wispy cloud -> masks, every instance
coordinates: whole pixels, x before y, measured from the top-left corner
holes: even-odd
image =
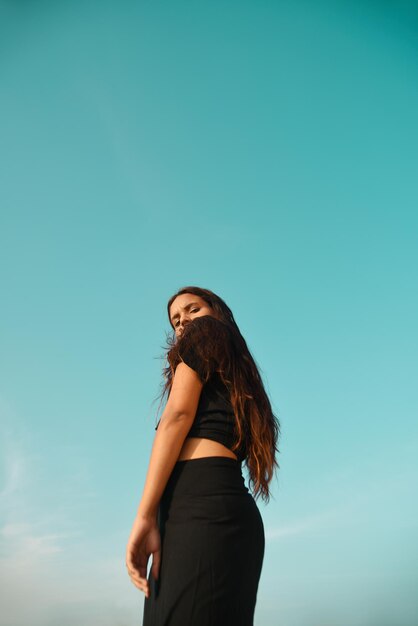
[[[11,428],[6,426],[7,420],[3,419],[3,424],[1,436],[2,482],[0,492],[0,563],[3,569],[18,571],[21,567],[24,572],[39,566],[42,559],[46,556],[50,556],[64,551],[66,539],[74,535],[74,530],[66,529],[64,519],[60,519],[59,498],[57,498],[57,511],[52,515],[42,507],[42,486],[36,483],[36,478],[39,474],[36,464],[37,455],[25,448],[24,436],[12,432]]]
[[[44,555],[62,552],[64,549],[59,541],[69,536],[68,533],[35,534],[33,526],[27,523],[6,523],[0,530],[0,535],[3,541],[8,543],[9,550],[13,553],[13,558],[16,559],[21,555],[26,558],[41,557]]]
[[[23,458],[19,455],[10,455],[8,459],[6,455],[3,458],[5,459],[4,466],[4,483],[1,488],[0,493],[0,503],[4,504],[5,500],[13,496],[18,490],[24,479],[24,475],[25,467]]]
[[[55,451],[67,464],[59,480],[54,481],[49,472],[48,462],[34,446],[36,439],[0,399],[0,477],[0,604],[2,608],[2,622],[8,626],[50,626],[81,623],[85,626],[125,626],[136,622],[141,610],[139,592],[132,587],[124,569],[123,542],[120,551],[117,540],[111,539],[116,555],[103,554],[94,549],[94,538],[87,527],[86,502],[96,503],[95,492],[82,452],[63,447]]]

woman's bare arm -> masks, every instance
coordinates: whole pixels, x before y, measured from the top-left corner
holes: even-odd
[[[202,388],[202,384],[196,372],[182,361],[176,368],[169,397],[161,418],[154,440],[144,487],[140,503],[138,507],[137,516],[144,518],[156,518],[160,500],[171,473],[180,453],[181,448],[194,420]]]

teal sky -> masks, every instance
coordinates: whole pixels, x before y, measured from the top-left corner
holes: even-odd
[[[1,422],[0,595],[2,626],[141,626],[143,595],[131,584],[125,569],[125,548],[143,486],[156,423],[166,331],[166,301],[180,286],[193,284],[214,290],[228,303],[258,364],[282,427],[278,472],[269,506],[257,501],[265,523],[266,551],[255,616],[255,626],[417,626],[418,551],[417,293],[418,160],[418,12],[413,3],[344,1],[138,2],[128,1],[18,2],[0,1],[0,280],[0,418]]]

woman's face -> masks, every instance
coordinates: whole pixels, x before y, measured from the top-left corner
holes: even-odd
[[[177,296],[170,306],[170,320],[175,332],[176,336],[179,337],[182,335],[185,325],[195,318],[206,315],[216,316],[214,309],[204,300],[199,296],[187,293]]]

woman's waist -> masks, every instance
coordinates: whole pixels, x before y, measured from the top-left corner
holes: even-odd
[[[192,460],[196,458],[219,456],[231,458],[237,460],[237,455],[231,448],[229,440],[211,432],[207,433],[204,432],[195,434],[189,432],[183,443],[182,447],[179,454],[178,461],[188,460]]]
[[[242,473],[241,462],[231,457],[223,456],[208,456],[176,461],[164,492],[164,497],[191,497],[217,495],[238,495],[248,493],[248,489],[245,484],[244,477]]]

